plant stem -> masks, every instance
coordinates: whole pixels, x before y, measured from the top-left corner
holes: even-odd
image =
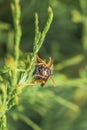
[[[17,68],[19,56],[19,48],[21,37],[22,31],[21,33],[20,19],[21,13],[20,4],[20,0],[14,0],[14,1],[11,5],[13,17],[14,23],[14,32],[15,30],[14,37],[14,52],[15,60],[14,58],[15,62],[15,68],[14,66],[15,69],[13,71],[13,76],[14,74],[13,79],[13,85],[16,85],[17,81]]]

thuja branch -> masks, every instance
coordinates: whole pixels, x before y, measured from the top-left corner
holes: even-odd
[[[9,55],[7,58],[6,58],[4,67],[1,69],[0,70],[1,77],[0,80],[0,130],[6,130],[6,117],[5,115],[8,110],[13,106],[16,104],[15,99],[17,95],[16,87],[17,83],[18,75],[17,71],[19,56],[19,48],[21,36],[20,18],[20,7],[19,0],[14,0],[11,4],[12,11],[14,23],[14,50],[13,54],[14,56]]]
[[[35,61],[35,55],[37,54],[41,47],[44,41],[48,31],[50,28],[51,22],[52,24],[53,16],[53,12],[51,7],[48,7],[48,18],[46,23],[42,32],[40,32],[39,28],[39,24],[38,15],[39,14],[35,13],[35,36],[34,40],[33,53],[31,60],[30,66],[29,69],[31,69],[32,64],[33,66],[33,61]],[[32,71],[29,75],[30,78],[32,74]]]
[[[35,35],[34,46],[33,50],[34,54],[38,53],[38,52],[41,47],[43,43],[47,33],[49,29],[53,19],[53,12],[51,7],[48,7],[48,14],[49,16],[45,26],[44,27],[43,31],[41,33],[39,30],[38,19],[38,15],[36,12],[35,17]]]
[[[14,47],[15,59],[18,60],[19,56],[19,48],[21,37],[21,32],[22,34],[21,30],[20,21],[21,11],[19,1],[20,0],[16,0],[12,3],[11,4],[12,12],[13,16],[14,28],[15,32],[14,35],[14,40],[15,46]]]
[[[11,7],[13,16],[14,28],[14,56],[15,60],[14,58],[15,62],[15,70],[13,70],[14,75],[13,73],[14,77],[13,84],[16,84],[17,82],[17,68],[19,56],[19,48],[21,37],[21,35],[22,31],[21,33],[20,19],[21,13],[20,6],[19,2],[21,2],[19,0],[15,0],[13,1],[15,2],[11,3]]]
[[[35,38],[34,42],[33,53],[24,53],[20,54],[20,49],[19,49],[21,37],[22,32],[21,34],[20,18],[21,14],[20,5],[20,1],[18,0],[13,0],[13,2],[11,4],[12,13],[13,17],[14,29],[14,47],[13,56],[11,55],[8,56],[5,61],[5,66],[4,64],[3,68],[0,68],[0,75],[1,73],[0,82],[0,130],[6,130],[6,115],[5,117],[6,112],[10,110],[16,104],[18,100],[17,96],[18,96],[22,88],[30,85],[31,87],[32,83],[32,81],[30,84],[31,78],[32,80],[34,68],[33,61],[35,61],[35,56],[38,52],[40,49],[45,39],[47,33],[50,27],[53,17],[53,13],[51,8],[49,6],[48,11],[48,13],[49,15],[45,26],[42,32],[39,31],[39,27],[38,23],[39,23],[38,19],[38,15],[36,12],[35,17]]]
[[[48,18],[46,23],[42,32],[40,32],[39,28],[39,24],[38,15],[39,14],[35,13],[35,35],[34,42],[33,51],[33,55],[31,60],[30,69],[32,65],[34,60],[35,60],[35,55],[37,54],[41,47],[44,41],[48,31],[50,28],[51,22],[52,24],[53,16],[53,12],[51,7],[48,7]]]

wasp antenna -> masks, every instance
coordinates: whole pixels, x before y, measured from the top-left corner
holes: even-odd
[[[37,57],[38,62],[42,63],[42,64],[47,66],[47,65],[44,60],[41,59],[38,55],[37,53],[36,55],[36,59]]]

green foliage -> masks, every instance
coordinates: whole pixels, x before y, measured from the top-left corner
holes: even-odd
[[[19,0],[13,0],[12,5],[12,10],[9,10],[10,1],[2,0],[0,3],[1,8],[0,9],[0,56],[0,92],[0,126],[2,129],[6,129],[6,127],[10,130],[25,130],[54,130],[86,130],[87,128],[87,94],[87,9],[86,11],[87,4],[87,0],[46,0],[36,0],[38,1],[32,0],[29,1],[21,0],[19,4]],[[49,79],[46,84],[43,88],[37,83],[35,85],[31,84],[33,77],[33,73],[35,69],[35,65],[32,63],[36,62],[35,54],[39,52],[42,58],[47,60],[50,55],[54,61],[54,77],[56,84],[56,88],[52,87],[51,81]],[[47,7],[48,9],[48,20],[47,17]],[[35,28],[34,30],[34,25],[33,21],[35,21]],[[11,15],[13,15],[13,23],[12,20]],[[51,21],[52,23],[51,27],[49,31]],[[3,59],[5,59],[5,64],[3,63]],[[35,12],[35,20],[33,17]],[[46,25],[45,23],[45,19],[47,19]],[[52,8],[52,10],[49,6],[49,4]],[[54,12],[54,20],[53,18],[53,14]],[[39,21],[38,18],[38,13],[39,15]],[[49,30],[47,37],[46,35]],[[6,126],[7,120],[8,122]]]
[[[48,8],[49,17],[42,33],[37,29],[39,29],[38,22],[38,15],[36,15],[35,25],[36,29],[34,45],[33,49],[33,53],[30,55],[28,52],[27,54],[19,51],[21,50],[18,48],[20,47],[21,35],[22,34],[21,29],[20,20],[21,12],[19,0],[14,0],[11,4],[12,13],[13,15],[14,31],[14,35],[13,39],[14,43],[13,48],[13,55],[9,54],[8,55],[5,60],[5,64],[0,70],[0,106],[0,130],[6,130],[6,116],[5,116],[8,111],[14,106],[18,104],[18,96],[23,87],[28,86],[32,86],[33,84],[33,83],[29,81],[33,78],[33,74],[34,68],[33,62],[35,62],[35,55],[37,54],[43,43],[46,35],[50,27],[51,21],[52,23],[53,15],[51,7]],[[27,124],[29,124],[35,129],[41,130],[40,129],[40,128],[31,121],[29,121],[29,120],[26,116],[20,115],[19,117],[26,121],[27,122],[31,122]],[[3,26],[3,23],[1,23],[1,30],[5,28],[6,29],[8,29],[9,26],[5,24],[7,26]]]

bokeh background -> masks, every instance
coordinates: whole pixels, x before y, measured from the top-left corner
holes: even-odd
[[[39,18],[39,22],[40,30],[43,30],[46,21],[48,16],[47,10],[49,5],[53,8],[54,18],[50,29],[47,35],[43,45],[38,54],[44,59],[48,61],[50,55],[54,61],[54,74],[53,76],[56,83],[56,87],[54,88],[50,80],[46,84],[43,88],[38,84],[31,88],[25,88],[20,96],[19,100],[19,104],[10,110],[7,114],[7,118],[8,120],[7,124],[9,130],[40,130],[87,130],[87,1],[85,0],[27,0],[20,0],[21,8],[21,18],[22,36],[20,49],[25,52],[32,52],[33,45],[34,39],[35,28],[34,26],[35,20],[34,16],[35,12],[38,12]],[[12,53],[13,43],[13,22],[12,15],[10,7],[10,0],[0,0],[0,66],[4,65],[3,64],[3,60],[8,53]]]

